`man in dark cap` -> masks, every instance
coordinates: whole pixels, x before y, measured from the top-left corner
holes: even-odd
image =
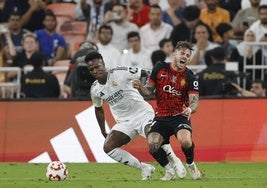
[[[225,66],[226,60],[225,51],[223,47],[217,47],[210,51],[210,56],[212,63],[211,65],[210,65],[205,69],[197,74],[197,77],[199,81],[199,86],[200,96],[212,96],[216,95],[218,96],[222,96],[229,92],[230,91],[227,91],[226,85],[231,82],[236,82],[236,76],[233,72],[227,71],[226,72]]]
[[[219,35],[221,37],[221,41],[219,42],[218,43],[224,48],[226,57],[228,60],[231,56],[232,52],[235,48],[235,47],[231,42],[230,44],[230,40],[234,38],[234,33],[232,25],[228,23],[222,22],[216,27],[216,31]]]
[[[194,43],[195,41],[193,33],[194,28],[196,25],[196,24],[200,22],[199,15],[200,17],[200,10],[197,6],[193,5],[191,5],[186,7],[185,7],[182,13],[184,20],[179,24],[175,26],[174,27],[171,34],[170,39],[172,40],[173,46],[176,46],[177,42],[180,41],[188,41]]]
[[[46,61],[46,59],[45,55],[39,52],[35,52],[30,58],[30,62],[33,66],[33,71],[29,72],[22,76],[21,81],[21,93],[22,97],[31,98],[58,98],[60,94],[60,88],[59,83],[55,75],[52,74],[44,71],[42,68]]]

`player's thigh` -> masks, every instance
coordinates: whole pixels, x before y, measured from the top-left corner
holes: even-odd
[[[134,128],[132,124],[133,124],[132,121],[128,121],[126,122],[118,123],[112,127],[111,131],[117,131],[122,133],[123,134],[128,136],[130,140],[129,141],[135,138],[138,134],[136,130]]]
[[[104,145],[104,149],[107,153],[108,152],[118,147],[122,147],[121,146],[126,144],[130,142],[131,139],[130,138],[128,135],[120,131],[114,130],[112,130],[108,135],[106,138]]]
[[[154,116],[154,112],[146,112],[146,113],[136,117],[132,120],[131,119],[131,123],[134,127],[134,128],[137,132],[137,133],[145,138],[147,137],[148,133],[148,132],[150,129]]]

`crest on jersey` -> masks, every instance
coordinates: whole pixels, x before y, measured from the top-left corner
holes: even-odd
[[[182,86],[184,86],[186,83],[185,79],[181,79],[180,84]]]
[[[112,81],[112,86],[115,87],[119,85],[114,81]]]
[[[177,77],[173,75],[171,79],[171,82],[176,83],[177,79]]]

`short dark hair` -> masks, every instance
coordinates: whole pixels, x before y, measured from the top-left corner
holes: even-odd
[[[111,26],[107,25],[103,24],[105,25],[101,25],[98,30],[98,34],[100,34],[103,29],[108,30],[110,30],[112,35],[113,35],[113,30]]]
[[[166,43],[171,42],[172,44],[172,40],[168,38],[162,38],[164,39],[160,40],[159,45],[160,48],[163,48]]]
[[[89,53],[85,56],[85,60],[84,58],[86,64],[90,61],[96,59],[102,59],[103,61],[103,59],[102,55],[98,52],[97,51],[93,51]]]
[[[262,8],[263,9],[267,9],[267,5],[265,4],[261,5],[258,7],[258,12],[260,12]]]
[[[223,22],[221,23],[216,27],[216,32],[221,36],[219,37],[223,37],[224,33],[228,32],[228,31],[233,29],[232,25],[228,23]]]
[[[47,60],[45,55],[41,52],[37,52],[39,51],[36,52],[35,51],[32,55],[29,60],[30,64],[33,65],[34,68],[38,68],[43,66],[46,62]]]
[[[177,43],[174,49],[175,50],[176,50],[180,48],[187,48],[191,50],[192,52],[193,48],[193,44],[191,42],[185,41],[181,41],[177,42]]]
[[[150,11],[152,8],[159,9],[162,13],[162,11],[161,7],[157,4],[153,4],[151,5],[150,6]]]
[[[132,31],[128,33],[127,36],[127,40],[129,40],[129,39],[134,37],[138,37],[139,40],[140,38],[140,34],[136,31]]]
[[[195,5],[188,5],[190,6],[187,6],[183,9],[182,14],[184,19],[188,21],[192,21],[198,19],[200,15],[200,9]]]
[[[216,60],[218,61],[222,61],[224,60],[226,56],[225,53],[225,49],[222,47],[221,46],[213,48],[211,52],[211,56]]]
[[[48,9],[47,9],[45,13],[44,19],[44,21],[46,17],[53,17],[54,20],[57,21],[56,16],[52,10]]]
[[[267,89],[267,85],[266,84],[263,80],[256,79],[252,81],[252,85],[254,83],[261,84],[261,85],[263,89]]]

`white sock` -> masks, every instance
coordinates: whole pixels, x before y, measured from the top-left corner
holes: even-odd
[[[109,156],[116,161],[129,166],[137,168],[141,168],[141,162],[136,158],[128,152],[120,148],[116,148],[114,149],[108,153]]]
[[[173,163],[175,163],[176,160],[180,160],[179,159],[175,154],[170,144],[165,144],[161,146],[164,151],[166,152],[167,156],[168,159]]]

